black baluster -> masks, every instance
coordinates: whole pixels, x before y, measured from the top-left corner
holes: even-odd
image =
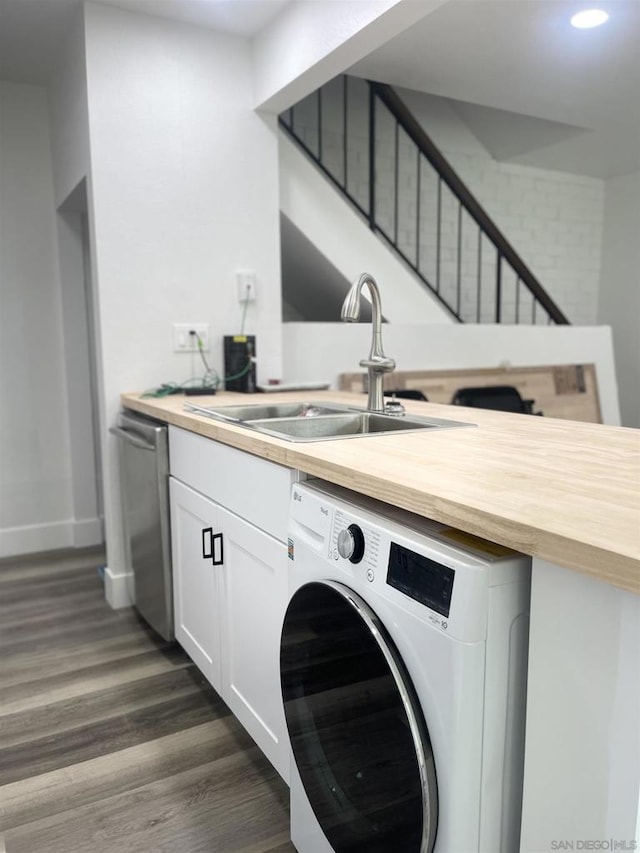
[[[497,251],[496,287],[496,300],[495,323],[501,323],[501,306],[502,284],[502,254],[498,249]]]
[[[440,294],[440,282],[441,260],[441,216],[442,194],[441,188],[442,186],[442,181],[440,177],[438,177],[437,194],[437,208],[436,225],[437,231],[436,254],[436,292]]]
[[[318,133],[318,159],[321,164],[323,159],[322,152],[323,147],[322,144],[322,88],[317,89],[317,111]]]
[[[348,79],[347,75],[343,75],[343,154],[344,172],[343,170],[344,180],[343,187],[347,192],[347,179],[348,147],[347,143],[348,131]]]
[[[480,227],[478,229],[477,276],[477,297],[476,318],[476,322],[480,324],[481,310],[481,288],[482,270],[481,266],[482,250],[482,231]]]
[[[369,92],[369,224],[371,229],[375,230],[375,184],[374,180],[375,174],[375,95],[371,86]]]
[[[416,268],[419,272],[420,266],[420,224],[421,202],[421,155],[419,150],[416,146],[417,164],[416,197]]]
[[[456,311],[458,318],[460,318],[461,308],[461,263],[462,241],[462,205],[459,201],[458,212],[458,227],[457,250],[457,266],[456,297]]]
[[[399,124],[396,120],[395,125],[394,154],[394,246],[398,248],[398,229],[399,207],[399,128]]]

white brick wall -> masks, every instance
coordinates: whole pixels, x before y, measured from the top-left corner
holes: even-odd
[[[591,325],[596,323],[600,274],[604,207],[604,182],[597,179],[495,161],[461,121],[446,100],[403,90],[398,92],[447,159],[573,325]],[[415,148],[399,133],[398,200],[398,243],[412,262],[416,263],[432,284],[436,285],[436,179],[430,166],[421,169],[420,203],[421,221],[419,248],[416,244],[417,172]],[[462,213],[461,260],[458,270],[458,202],[443,186],[439,276],[441,292],[456,302],[458,275],[462,284],[461,311],[463,318],[475,322],[477,314],[478,230],[466,213]],[[376,167],[379,187],[376,199],[376,218],[392,238],[395,234],[395,138],[391,118],[379,110]],[[363,206],[368,207],[368,154],[366,98],[350,98],[347,176],[349,190]],[[344,164],[342,133],[341,88],[335,84],[323,93],[322,157],[327,166],[342,179]],[[503,320],[514,321],[517,300],[521,318],[531,322],[531,298],[522,286],[516,296],[516,276],[503,264]],[[495,250],[483,239],[481,255],[482,297],[479,319],[487,322],[494,312]],[[308,146],[317,151],[317,104],[312,95],[302,109],[296,108],[296,131],[304,127]],[[365,95],[365,85],[357,81],[351,92]],[[538,311],[535,322],[546,323],[546,315]]]
[[[597,179],[496,162],[487,155],[458,157],[455,151],[444,151],[445,155],[555,301],[575,325],[590,325],[596,323],[600,274],[604,208],[604,182]]]

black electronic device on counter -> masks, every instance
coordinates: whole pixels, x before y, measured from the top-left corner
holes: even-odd
[[[255,335],[236,335],[234,336],[224,336],[223,342],[224,350],[224,360],[225,390],[246,393],[252,393],[256,391],[256,369],[255,364],[256,348]]]
[[[196,396],[215,395],[217,390],[213,387],[188,387],[183,389],[178,390],[188,396]]]

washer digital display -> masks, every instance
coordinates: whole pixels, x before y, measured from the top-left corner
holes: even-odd
[[[394,542],[391,543],[387,575],[387,583],[404,594],[425,605],[445,617],[449,617],[455,571],[450,568],[401,546]]]

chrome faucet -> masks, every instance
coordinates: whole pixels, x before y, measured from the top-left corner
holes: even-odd
[[[396,365],[394,360],[385,356],[382,348],[381,331],[382,315],[379,289],[373,277],[367,273],[363,273],[351,287],[343,303],[341,314],[341,320],[347,322],[358,322],[360,315],[360,304],[362,287],[366,284],[371,294],[372,310],[372,342],[369,357],[358,362],[361,367],[366,367],[368,372],[368,397],[367,410],[375,412],[384,412],[383,385],[383,374],[394,370]]]

